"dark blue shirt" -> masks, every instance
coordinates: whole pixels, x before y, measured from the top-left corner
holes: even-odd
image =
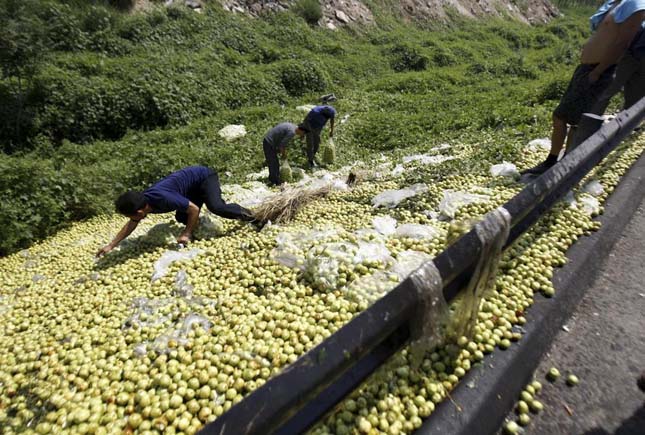
[[[185,212],[188,207],[190,201],[200,207],[203,202],[199,193],[199,188],[201,184],[207,177],[213,173],[212,169],[202,166],[190,166],[175,172],[164,178],[143,192],[148,203],[152,208],[152,213],[164,213],[177,210]]]
[[[307,115],[306,120],[311,128],[316,129],[322,129],[329,119],[334,119],[336,115],[336,111],[333,107],[326,105],[314,107]]]

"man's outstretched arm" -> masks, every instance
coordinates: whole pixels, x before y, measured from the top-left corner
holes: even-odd
[[[129,220],[121,229],[110,243],[102,248],[97,252],[96,256],[99,257],[109,252],[117,246],[120,242],[126,238],[135,230],[139,223],[139,221]]]

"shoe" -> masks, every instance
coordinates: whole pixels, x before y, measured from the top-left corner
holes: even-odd
[[[267,223],[266,221],[258,220],[259,219],[255,219],[249,222],[249,224],[258,232],[262,230],[263,228]]]
[[[521,175],[540,175],[542,174],[551,168],[554,164],[544,162],[541,163],[533,167],[520,172]]]
[[[309,168],[310,169],[317,169],[319,167],[318,163],[314,160],[308,162]]]

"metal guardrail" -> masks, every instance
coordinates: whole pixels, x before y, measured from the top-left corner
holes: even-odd
[[[410,322],[419,303],[418,289],[409,277],[387,294],[281,372],[201,430],[200,435],[279,434],[298,434],[307,430],[347,395],[362,383],[367,377],[405,344],[410,336]],[[511,244],[544,214],[645,119],[645,97],[640,102],[623,112],[570,152],[556,165],[531,183],[503,206],[511,215],[511,229],[505,248]],[[443,293],[446,300],[451,302],[468,281],[483,249],[476,232],[472,229],[432,260],[439,271],[444,285]]]

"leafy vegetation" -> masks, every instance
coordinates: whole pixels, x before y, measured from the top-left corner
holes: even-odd
[[[316,24],[323,16],[322,12],[322,8],[319,0],[298,0],[293,7],[293,12],[305,19],[309,24]]]
[[[123,14],[101,3],[72,5],[51,0],[0,0],[0,43],[2,51],[0,134],[0,187],[1,197],[0,254],[11,252],[52,233],[72,221],[111,211],[113,198],[126,188],[141,188],[173,170],[189,164],[206,164],[220,171],[224,182],[240,180],[247,172],[259,170],[263,163],[260,141],[271,125],[286,120],[297,122],[305,115],[294,107],[316,101],[321,93],[334,92],[340,99],[335,103],[341,117],[349,115],[347,123],[338,126],[337,144],[340,165],[358,158],[371,159],[375,153],[421,149],[446,141],[478,143],[483,135],[494,138],[480,156],[485,161],[514,156],[520,143],[547,133],[551,112],[572,71],[582,41],[588,33],[586,18],[591,10],[579,7],[547,25],[528,26],[507,20],[454,22],[450,27],[424,29],[400,23],[381,12],[378,27],[332,31],[312,26],[291,11],[255,19],[227,13],[213,4],[200,15],[185,7],[156,7],[147,13]],[[235,123],[246,124],[249,135],[228,144],[216,134],[221,127]],[[290,153],[297,162],[300,153]]]

